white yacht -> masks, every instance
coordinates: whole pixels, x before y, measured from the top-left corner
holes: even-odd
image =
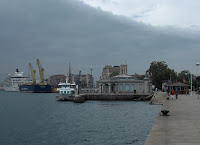
[[[69,83],[68,82],[66,78],[66,83],[61,83],[57,84],[59,85],[59,88],[57,88],[58,96],[56,96],[57,100],[64,101],[73,101],[74,98],[77,94],[78,96],[78,84],[77,86],[74,82],[73,84]]]
[[[28,76],[27,78],[24,74],[24,72],[19,72],[18,68],[17,70],[16,68],[16,72],[12,75],[9,74],[8,77],[5,78],[2,83],[2,86],[5,91],[19,91],[19,85],[24,84],[28,82]]]

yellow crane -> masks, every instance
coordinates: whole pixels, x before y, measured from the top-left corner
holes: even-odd
[[[44,80],[44,68],[41,67],[39,59],[37,59],[37,63],[39,71],[40,77],[40,85],[45,85]]]
[[[33,84],[36,84],[36,72],[37,71],[33,70],[32,65],[33,64],[29,63],[30,71],[31,71],[32,79]]]

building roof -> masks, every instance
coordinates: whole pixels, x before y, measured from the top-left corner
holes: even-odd
[[[191,86],[180,82],[176,82],[178,83],[167,84],[164,86],[169,86],[173,87],[178,86],[186,87]]]
[[[132,76],[125,74],[122,74],[118,75],[111,77],[111,79],[137,79],[133,76]]]
[[[119,75],[113,76],[113,78],[116,78],[123,77],[127,78],[134,77],[126,74],[121,74]]]

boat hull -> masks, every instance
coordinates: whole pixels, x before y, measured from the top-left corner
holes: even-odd
[[[51,85],[21,85],[20,84],[19,89],[20,92],[29,93],[51,93]]]
[[[69,94],[58,94],[56,97],[57,100],[60,101],[73,101],[75,96],[73,96]]]
[[[19,91],[19,87],[17,86],[3,86],[3,90],[5,91],[18,92]]]

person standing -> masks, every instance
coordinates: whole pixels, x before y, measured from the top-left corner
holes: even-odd
[[[188,89],[186,89],[185,91],[186,97],[188,93]]]

